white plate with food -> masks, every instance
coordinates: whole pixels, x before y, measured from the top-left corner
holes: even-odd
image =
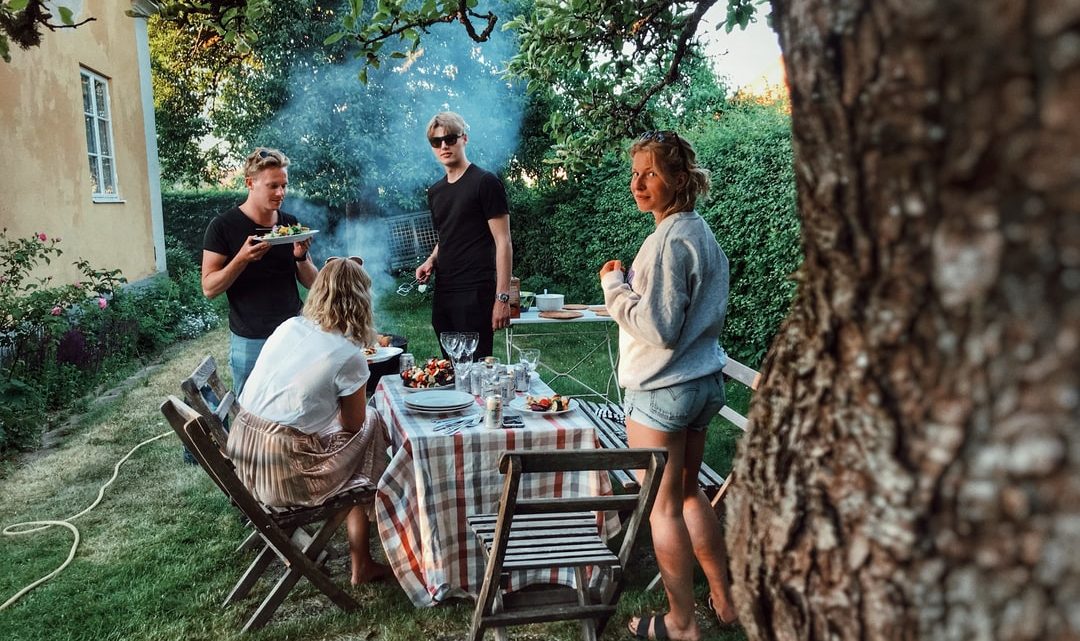
[[[258,237],[258,240],[265,242],[271,245],[277,245],[298,242],[308,239],[319,233],[319,230],[308,230],[303,232],[284,235],[277,235],[272,233]]]
[[[525,415],[540,416],[560,415],[572,411],[575,407],[573,399],[555,394],[550,396],[532,396],[518,397],[509,402],[509,407]]]
[[[399,347],[387,346],[389,347],[365,348],[365,355],[368,363],[372,364],[384,362],[402,353],[403,349]]]
[[[472,395],[465,392],[445,390],[426,390],[405,398],[404,403],[410,409],[434,411],[451,411],[463,409],[475,405],[475,399]]]

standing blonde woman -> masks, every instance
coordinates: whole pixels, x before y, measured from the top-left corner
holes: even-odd
[[[309,293],[302,315],[287,319],[268,337],[239,400],[242,409],[230,431],[227,450],[242,480],[259,501],[271,506],[317,505],[338,492],[367,483],[377,483],[387,464],[385,453],[388,442],[385,424],[377,412],[366,410],[365,384],[370,375],[363,347],[375,342],[369,278],[359,258],[339,259],[331,257],[319,273]],[[369,517],[362,507],[355,507],[346,518],[352,565],[352,584],[367,582],[387,576],[388,568],[373,561],[369,548]]]
[[[608,261],[599,272],[607,308],[620,329],[619,382],[627,388],[624,400],[629,447],[665,447],[669,457],[650,519],[653,543],[670,608],[667,614],[631,619],[628,630],[640,638],[697,641],[703,636],[694,613],[693,575],[695,558],[703,569],[710,588],[709,604],[721,625],[733,622],[737,616],[731,602],[723,537],[719,522],[697,481],[705,445],[706,427],[725,402],[722,373],[726,357],[718,341],[725,319],[729,280],[728,261],[711,230],[695,209],[697,198],[709,189],[709,172],[697,166],[693,148],[673,131],[644,133],[629,149],[632,159],[631,192],[640,211],[652,213],[656,227],[643,243],[626,275],[619,260]]]

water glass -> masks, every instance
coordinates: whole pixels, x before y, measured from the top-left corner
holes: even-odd
[[[537,366],[540,356],[540,350],[536,348],[525,348],[518,351],[522,362],[526,363],[528,365],[530,372],[536,371]]]
[[[455,389],[466,392],[471,394],[472,386],[471,376],[472,364],[464,362],[459,362],[455,368]]]

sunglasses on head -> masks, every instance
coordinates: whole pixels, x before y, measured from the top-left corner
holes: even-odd
[[[330,256],[325,259],[324,266],[334,261],[346,259],[346,257],[338,256]],[[362,258],[358,256],[348,256],[347,259],[358,264],[362,266],[364,262]]]
[[[444,142],[449,146],[453,146],[463,134],[449,134],[444,136],[432,137],[429,138],[429,142],[432,148],[440,148]]]
[[[668,130],[652,130],[644,133],[639,137],[638,141],[654,141],[662,143],[666,141],[678,141],[679,137],[676,132]]]

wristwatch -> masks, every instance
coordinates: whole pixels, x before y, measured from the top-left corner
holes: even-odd
[[[497,294],[496,298],[498,302],[509,303],[510,299],[509,293],[505,292],[501,292]]]

